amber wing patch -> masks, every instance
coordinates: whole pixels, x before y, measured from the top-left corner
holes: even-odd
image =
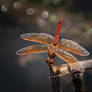
[[[47,45],[51,45],[53,42],[54,37],[48,34],[44,33],[24,33],[26,34],[22,34],[21,37],[22,39],[35,42],[39,42],[39,43]]]
[[[56,53],[56,55],[60,57],[60,58],[64,60],[68,63],[72,65],[72,66],[76,64],[78,60],[72,55],[69,53],[65,51],[61,50],[57,50]]]
[[[71,40],[63,39],[62,39],[58,45],[58,48],[60,48],[64,50],[69,51],[82,56],[88,56],[89,54],[89,52],[84,48],[75,42]]]
[[[48,52],[49,48],[43,45],[32,45],[21,49],[16,52],[17,55],[28,55],[34,53],[41,53]]]

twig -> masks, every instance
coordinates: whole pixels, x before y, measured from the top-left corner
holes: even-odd
[[[77,71],[72,73],[71,72],[71,76],[73,84],[75,88],[75,92],[83,92],[83,87],[82,89],[83,86],[82,81],[81,72]]]
[[[79,64],[74,67],[81,66],[79,67],[80,71],[80,72],[75,70],[75,72],[73,73],[71,73],[72,80],[75,87],[75,92],[83,92],[83,85],[82,80],[82,76],[86,68],[88,68],[92,67],[92,59],[88,60],[87,60],[79,62]]]
[[[82,80],[82,76],[86,68],[88,68],[92,67],[92,59],[89,60],[81,61],[77,63],[74,67],[72,67],[67,64],[63,64],[59,66],[56,66],[52,64],[48,64],[50,68],[50,74],[52,82],[53,92],[61,92],[59,78],[60,76],[59,76],[61,73],[61,76],[67,74],[68,73],[72,74],[71,75],[72,81],[75,87],[75,92],[83,92],[82,85],[83,85]],[[53,63],[54,62],[53,59],[48,59],[50,63],[51,61]]]
[[[63,73],[67,72],[66,71],[66,70],[70,70],[66,73],[70,73],[72,78],[72,81],[75,87],[75,92],[83,92],[82,86],[83,86],[82,80],[82,76],[86,68],[88,68],[92,67],[92,59],[89,60],[81,61],[77,63],[74,67],[69,66],[66,64],[63,66],[62,64],[60,67],[61,72],[60,70],[61,74],[65,75]],[[63,68],[67,67],[66,68],[66,69]]]
[[[59,79],[60,77],[59,78],[58,73],[55,73],[53,72],[51,66],[50,69],[50,77],[51,79],[53,92],[61,92],[60,83]]]
[[[79,63],[82,67],[82,69],[91,68],[92,66],[92,59],[88,59],[90,60],[80,61]]]
[[[52,59],[48,59],[46,61],[49,67],[50,71],[50,75],[52,86],[52,88],[53,92],[61,92],[60,83],[59,78],[61,77],[57,76],[60,74],[58,72],[56,73],[53,72],[52,68],[54,61],[53,59],[53,58],[55,58],[56,57],[51,56],[52,57],[54,57],[52,58]],[[49,55],[49,58],[51,57]]]

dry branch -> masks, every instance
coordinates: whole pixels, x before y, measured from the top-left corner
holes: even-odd
[[[66,64],[63,66],[62,64],[60,68],[61,70],[61,72],[60,70],[61,74],[65,75],[62,73],[65,73],[67,70],[68,72],[66,72],[72,74],[71,75],[72,80],[73,84],[75,87],[75,92],[83,92],[83,87],[82,89],[83,85],[82,80],[82,76],[85,70],[85,69],[90,68],[92,67],[92,59],[88,59],[90,60],[86,60],[78,62],[74,67],[69,66]],[[65,67],[66,67],[66,68],[65,69]]]
[[[84,72],[86,68],[91,68],[92,66],[92,59],[88,59],[90,60],[86,60],[78,62],[74,67],[71,66],[67,64],[63,64],[59,66],[53,66],[52,68],[53,72],[57,73],[55,72],[59,71],[61,75],[64,75],[71,72],[72,71],[76,72],[77,71],[81,72],[82,74]],[[67,71],[67,72],[66,73],[66,71]]]
[[[87,60],[81,61],[79,63],[82,67],[82,69],[91,68],[92,66],[92,59]]]

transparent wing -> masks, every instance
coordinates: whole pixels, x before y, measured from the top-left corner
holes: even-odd
[[[89,54],[89,52],[84,48],[75,42],[71,40],[63,39],[62,39],[58,45],[58,47],[64,50],[66,50],[74,53],[82,56],[88,56]]]
[[[21,49],[16,52],[17,55],[28,55],[34,53],[41,53],[48,52],[49,48],[45,46],[41,45],[31,45],[33,46],[29,46]]]
[[[60,57],[61,59],[65,60],[65,61],[73,66],[77,63],[78,60],[72,55],[69,53],[65,51],[61,50],[57,50],[56,53],[56,55]]]
[[[51,45],[53,42],[54,37],[48,34],[44,33],[24,33],[26,34],[22,34],[21,37],[22,39],[30,41],[37,42],[47,45]]]

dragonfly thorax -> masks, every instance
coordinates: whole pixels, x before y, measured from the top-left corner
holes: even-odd
[[[57,49],[57,46],[51,45],[48,53],[49,55],[49,57],[53,58],[57,55],[55,53]]]

